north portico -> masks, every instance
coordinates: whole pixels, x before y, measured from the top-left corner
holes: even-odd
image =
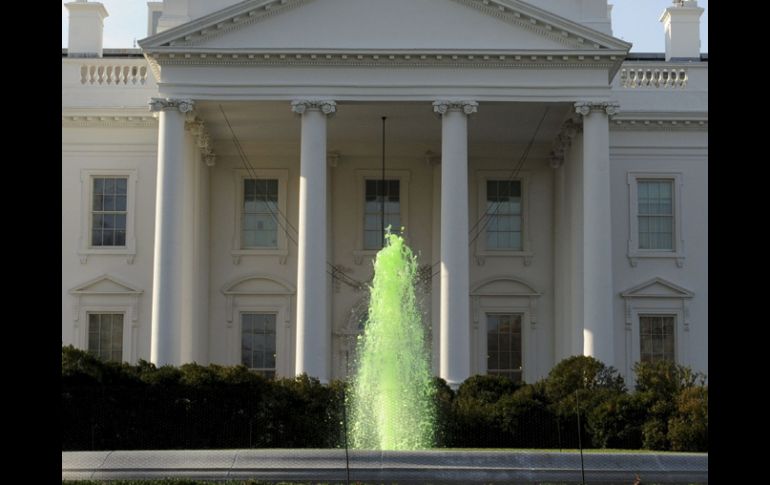
[[[677,158],[675,134],[624,140],[613,149],[614,130],[645,119],[643,102],[627,102],[616,85],[631,45],[612,36],[604,2],[597,0],[556,13],[516,0],[259,0],[206,2],[166,0],[157,33],[139,41],[154,88],[140,91],[151,108],[140,139],[150,155],[135,172],[114,172],[129,179],[129,197],[138,206],[135,255],[118,265],[103,263],[106,254],[81,243],[81,269],[126,280],[141,312],[121,345],[130,354],[160,364],[206,363],[237,364],[252,354],[252,367],[271,375],[290,376],[305,372],[325,382],[343,377],[366,311],[366,291],[379,238],[381,200],[386,222],[402,227],[421,264],[420,289],[432,343],[434,372],[454,387],[473,374],[495,372],[533,382],[568,355],[591,355],[629,374],[633,358],[639,360],[640,329],[651,315],[677,315],[677,360],[693,366],[700,343],[690,336],[691,312],[704,292],[690,291],[690,254],[679,244],[670,255],[631,250],[624,229],[631,219],[627,183],[676,179],[650,155],[637,155],[635,147],[660,141]],[[686,141],[700,136],[699,114],[649,115],[676,124]],[[619,185],[615,155],[655,164],[651,169],[624,168]],[[91,201],[100,171],[81,172],[83,200]],[[87,310],[81,310],[71,339],[85,347]],[[66,290],[89,304],[99,291],[72,284]],[[657,276],[664,285],[651,294],[638,285]],[[80,69],[86,85],[101,72]],[[701,156],[696,140],[683,148]],[[139,114],[139,93],[128,104]],[[677,228],[680,239],[693,227]],[[579,21],[580,7],[591,11]]]
[[[610,230],[609,139],[608,117],[618,109],[611,99],[609,84],[630,44],[517,1],[389,0],[332,0],[311,2],[300,1],[244,2],[139,42],[158,79],[159,98],[152,101],[152,109],[160,113],[151,360],[159,364],[179,364],[186,360],[175,346],[182,311],[175,303],[185,301],[180,245],[184,238],[182,177],[185,116],[195,112],[195,104],[239,101],[259,109],[260,103],[281,101],[301,118],[297,239],[296,347],[294,373],[306,372],[327,382],[332,376],[331,325],[328,304],[330,289],[328,240],[327,127],[330,117],[344,118],[346,105],[418,104],[440,117],[440,200],[439,273],[436,289],[439,294],[438,330],[439,374],[454,387],[472,374],[470,351],[471,317],[468,181],[468,116],[484,118],[484,103],[496,103],[500,112],[521,103],[555,106],[551,120],[576,118],[583,121],[583,172],[573,174],[584,189],[581,232],[583,279],[572,281],[583,294],[582,315],[568,308],[573,324],[583,322],[583,353],[614,363],[613,347]],[[210,129],[218,117],[199,116]]]

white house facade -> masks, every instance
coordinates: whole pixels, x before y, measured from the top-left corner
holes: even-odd
[[[148,3],[148,35],[136,49],[102,49],[102,23],[108,13],[101,3],[78,1],[66,4],[70,14],[69,44],[62,54],[62,341],[106,359],[176,365],[189,362],[245,365],[270,377],[308,373],[324,382],[346,376],[348,359],[365,315],[373,258],[382,243],[382,222],[403,231],[421,263],[420,288],[431,342],[434,372],[455,387],[470,375],[492,373],[533,382],[570,355],[591,355],[616,368],[629,380],[635,361],[669,359],[708,373],[708,103],[708,58],[700,52],[698,25],[702,10],[694,0],[676,0],[661,16],[666,54],[628,54],[631,45],[612,36],[609,4],[604,0],[169,0]]]

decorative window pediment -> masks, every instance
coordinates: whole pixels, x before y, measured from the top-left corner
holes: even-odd
[[[69,291],[72,295],[138,295],[143,293],[143,290],[109,275],[103,275],[77,286]]]
[[[542,296],[532,286],[518,279],[507,277],[494,277],[483,280],[474,287],[471,291],[471,296],[510,296],[537,297]]]
[[[226,295],[293,295],[296,291],[294,287],[289,283],[268,275],[251,275],[249,276],[237,279],[229,283],[222,288],[222,293]]]
[[[675,284],[658,277],[657,277],[629,289],[621,293],[621,296],[625,298],[692,298],[694,293]]]

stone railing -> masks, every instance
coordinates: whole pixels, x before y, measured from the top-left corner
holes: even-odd
[[[112,60],[106,59],[98,61],[90,61],[80,66],[80,84],[86,85],[103,86],[134,86],[141,87],[145,85],[149,73],[147,63],[144,59],[130,60],[131,59]]]
[[[636,67],[623,67],[620,72],[619,83],[620,87],[625,88],[682,88],[686,87],[688,80],[687,68],[677,68],[661,64],[659,65],[651,65]]]

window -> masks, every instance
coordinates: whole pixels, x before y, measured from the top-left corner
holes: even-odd
[[[358,169],[356,173],[356,218],[355,239],[352,253],[356,265],[362,264],[364,258],[373,258],[378,250],[382,248],[384,243],[382,235],[382,202],[385,201],[385,227],[390,225],[393,233],[401,234],[403,227],[409,234],[409,223],[408,219],[410,170],[387,170],[383,181],[382,170]]]
[[[672,251],[674,248],[673,243],[674,221],[673,204],[673,180],[638,180],[638,211],[639,249]]]
[[[382,212],[384,199],[385,228],[391,225],[391,232],[401,234],[400,180],[365,180],[364,237],[364,249],[368,250],[372,249],[377,250],[382,249],[384,242],[382,231]]]
[[[509,250],[522,251],[521,182],[510,180],[486,180],[486,213],[488,218],[486,222],[486,248],[490,250]]]
[[[127,215],[127,199],[128,177],[93,177],[91,228],[91,247],[125,247],[126,243]]]
[[[522,381],[522,314],[503,314],[489,313],[487,317],[487,373],[491,375],[500,375],[517,382]]]
[[[87,347],[89,353],[103,360],[108,361],[123,362],[123,333],[124,315],[121,313],[88,313],[88,340]]]
[[[641,259],[673,259],[678,267],[682,267],[685,259],[682,225],[682,177],[681,173],[655,172],[628,172],[629,196],[629,227],[628,256],[631,267],[636,266]]]
[[[285,218],[289,215],[287,209],[287,192],[288,170],[284,169],[235,169],[233,198],[234,202],[234,217],[231,254],[234,264],[239,264],[243,256],[278,256],[279,264],[285,264],[288,257],[287,231],[291,225]],[[291,223],[295,228],[298,222],[292,219]]]
[[[241,363],[250,369],[259,373],[268,378],[274,378],[276,369],[276,313],[241,313]]]
[[[81,235],[78,253],[82,264],[86,264],[90,255],[125,255],[127,264],[132,264],[136,253],[136,244],[134,232],[135,222],[135,207],[137,174],[136,170],[103,169],[99,170],[86,169],[81,171],[82,196],[81,223]]]
[[[243,202],[241,216],[241,247],[245,249],[260,248],[278,248],[278,224],[277,217],[281,217],[278,210],[278,179],[243,179]]]
[[[675,315],[639,315],[640,339],[640,358],[641,362],[675,361]]]
[[[470,219],[470,226],[474,227],[471,236],[477,264],[484,265],[488,257],[522,258],[525,266],[530,265],[533,257],[529,235],[529,184],[530,174],[526,171],[518,171],[513,179],[510,171],[498,170],[479,170],[475,172],[476,184],[477,216]]]

